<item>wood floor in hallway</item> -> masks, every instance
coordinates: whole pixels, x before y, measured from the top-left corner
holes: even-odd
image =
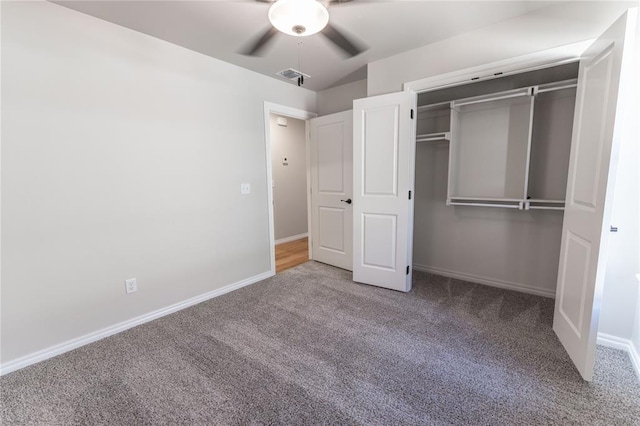
[[[280,273],[284,270],[288,269],[306,262],[309,260],[308,249],[308,238],[305,238],[281,244],[275,246],[276,268],[276,273]]]

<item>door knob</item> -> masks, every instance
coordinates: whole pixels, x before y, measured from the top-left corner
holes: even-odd
[[[348,204],[352,204],[352,200],[350,198],[346,200],[341,200],[339,201],[344,202]]]

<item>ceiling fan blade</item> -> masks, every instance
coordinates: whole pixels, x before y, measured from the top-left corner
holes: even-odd
[[[345,35],[332,25],[329,24],[320,32],[344,52],[351,57],[355,56],[361,53],[367,49],[360,44],[348,39]]]
[[[247,48],[241,51],[240,53],[247,56],[259,56],[260,53],[278,32],[274,27],[269,27],[256,42],[251,45]]]

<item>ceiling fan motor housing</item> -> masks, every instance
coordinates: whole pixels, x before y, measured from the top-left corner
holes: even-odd
[[[301,35],[306,32],[306,27],[305,27],[302,25],[295,25],[292,27],[292,31],[299,35]]]

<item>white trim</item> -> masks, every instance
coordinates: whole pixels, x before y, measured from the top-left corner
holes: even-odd
[[[301,234],[295,235],[288,237],[282,238],[275,241],[275,245],[277,245],[302,239],[306,237],[308,237],[308,233],[303,233]]]
[[[64,353],[140,325],[208,300],[263,280],[275,274],[270,271],[235,282],[217,289],[188,299],[131,319],[67,341],[5,363],[0,364],[0,376],[20,369]]]
[[[484,277],[472,274],[468,274],[436,267],[414,264],[412,269],[420,271],[431,273],[443,276],[495,287],[526,293],[549,298],[555,298],[555,291],[547,290],[529,286],[519,283],[500,280],[492,278]]]
[[[481,81],[502,77],[515,73],[519,73],[577,61],[582,53],[594,40],[588,40],[574,43],[555,48],[477,66],[404,83],[402,87],[404,91],[412,90],[418,93],[438,88],[470,82],[470,78],[479,77]],[[497,71],[502,74],[496,76]]]
[[[316,113],[269,102],[264,102],[264,123],[265,145],[266,176],[268,200],[267,198],[268,209],[269,230],[270,246],[270,262],[271,272],[275,275],[275,239],[274,222],[273,199],[273,178],[271,156],[270,116],[271,113],[307,121],[312,118],[318,117]],[[310,143],[309,141],[308,122],[305,125],[305,133],[307,156],[307,194],[310,194],[309,167],[309,159],[308,155]],[[310,223],[310,216],[309,199],[308,195],[307,200],[308,223]],[[308,257],[311,258],[311,250]],[[309,250],[311,246],[309,243]]]
[[[640,379],[640,356],[636,350],[631,340],[622,338],[615,336],[603,333],[597,333],[597,344],[603,346],[621,350],[627,352],[630,358],[633,367],[639,379]]]
[[[311,189],[311,125],[310,120],[306,120],[305,123],[306,166],[306,172],[307,186],[306,190],[307,198],[307,217],[308,257],[311,261],[313,258],[313,253],[311,241],[312,229],[312,197],[313,195]]]

